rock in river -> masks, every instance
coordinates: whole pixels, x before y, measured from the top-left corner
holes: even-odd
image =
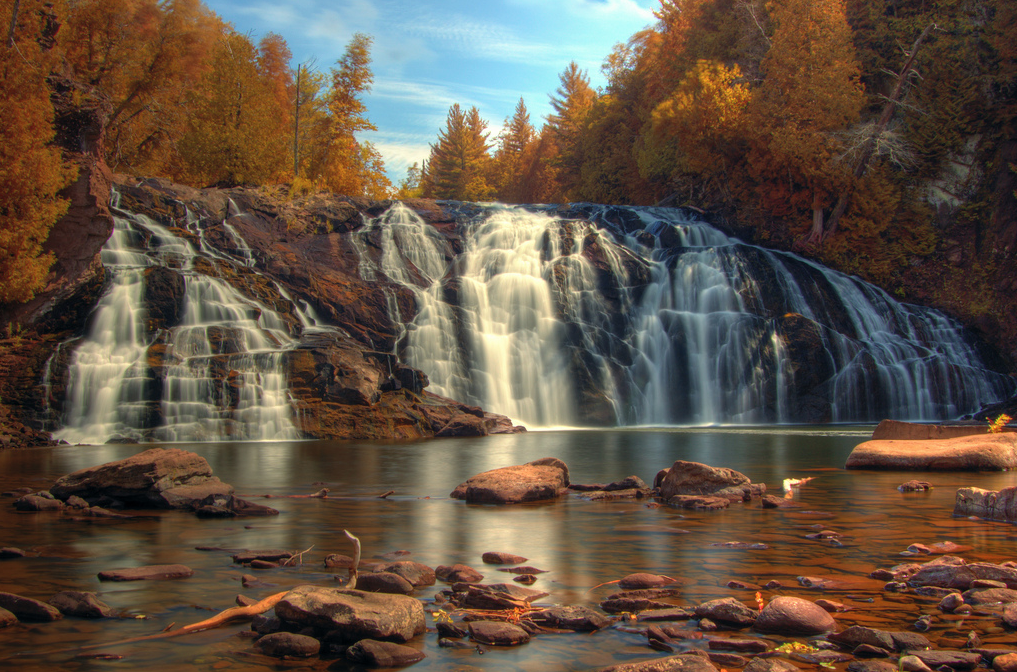
[[[450,497],[464,500],[469,503],[506,504],[547,500],[553,500],[567,493],[569,482],[569,473],[567,465],[556,458],[548,457],[521,465],[511,466],[492,470],[476,475],[459,485],[450,493]]]
[[[677,495],[686,495],[724,497],[730,500],[748,500],[753,496],[761,495],[765,490],[765,485],[759,484],[753,485],[748,477],[732,469],[712,467],[701,463],[678,460],[668,469],[657,475],[656,483],[659,488],[659,496],[667,500]]]
[[[310,627],[327,632],[332,630],[340,642],[353,643],[362,639],[374,639],[399,642],[405,642],[426,629],[422,603],[412,597],[339,588],[328,588],[306,585],[293,589],[276,605],[275,611],[280,620],[302,627]]]
[[[983,434],[936,440],[871,440],[858,445],[849,456],[845,466],[849,469],[879,469],[937,471],[999,471],[1017,467],[1017,433]]]
[[[12,613],[20,621],[36,621],[47,622],[61,619],[62,615],[57,608],[43,602],[11,593],[0,592],[0,608]]]
[[[760,613],[753,626],[757,631],[785,635],[816,635],[830,632],[836,629],[837,625],[833,617],[825,610],[811,601],[791,596],[778,596],[771,600]]]
[[[187,578],[194,574],[193,570],[183,565],[177,564],[170,565],[156,565],[110,570],[99,572],[98,576],[101,581],[123,581],[156,580]]]

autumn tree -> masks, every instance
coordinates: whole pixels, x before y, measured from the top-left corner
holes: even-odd
[[[343,55],[332,70],[331,88],[326,98],[326,110],[327,120],[325,124],[327,148],[320,178],[325,186],[335,192],[350,195],[363,195],[380,196],[382,190],[392,187],[384,173],[380,153],[369,143],[358,140],[357,133],[378,130],[366,117],[367,108],[361,97],[369,91],[373,82],[370,52],[372,37],[358,32],[349,43]]]
[[[571,198],[577,193],[580,181],[580,168],[582,163],[581,140],[587,116],[596,98],[596,93],[590,85],[588,74],[580,69],[573,60],[559,76],[560,85],[550,97],[550,103],[554,111],[547,119],[547,128],[557,149],[557,155],[552,161],[562,200]]]
[[[76,173],[62,161],[60,150],[52,145],[54,115],[47,78],[57,59],[51,47],[58,20],[47,3],[40,0],[21,0],[16,19],[11,26],[10,40],[0,47],[0,119],[4,120],[0,127],[0,268],[0,303],[26,302],[42,287],[54,259],[53,254],[44,252],[43,246],[53,225],[66,210],[68,202],[57,195]],[[10,0],[0,0],[0,16],[13,17],[14,3]]]
[[[530,118],[524,100],[520,98],[511,119],[506,119],[505,129],[499,138],[499,144],[493,158],[494,172],[493,180],[499,200],[511,203],[522,203],[521,170],[523,157],[529,145],[535,140],[536,132],[530,122]]]
[[[408,167],[406,176],[401,182],[395,197],[399,199],[405,199],[420,198],[422,195],[422,170],[419,162],[415,162]]]
[[[259,70],[258,51],[247,36],[229,30],[221,36],[212,56],[211,69],[195,88],[191,98],[191,122],[179,145],[185,173],[192,181],[202,184],[260,184],[268,182],[272,175],[284,170],[288,163],[288,135],[280,134],[279,113],[271,94],[271,87]]]
[[[448,112],[445,128],[441,130],[436,143],[431,145],[431,150],[427,165],[427,176],[423,191],[425,196],[433,198],[476,201],[491,198],[493,191],[488,182],[489,161],[487,123],[481,118],[476,106],[465,112],[455,103]]]

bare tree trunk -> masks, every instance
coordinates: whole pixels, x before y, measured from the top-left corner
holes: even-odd
[[[15,42],[14,38],[16,29],[17,19],[19,10],[20,0],[14,0],[8,37],[7,42],[7,46],[9,49],[14,47]]]
[[[298,65],[296,84],[295,113],[294,120],[294,141],[293,145],[294,157],[294,181],[299,175],[299,126],[300,94],[302,65]]]
[[[897,79],[895,86],[884,107],[881,115],[870,136],[866,141],[853,172],[852,186],[866,173],[880,136],[884,133],[891,120],[909,74],[913,67],[920,46],[935,25],[930,22],[913,44],[908,58]],[[819,242],[825,241],[834,233],[841,218],[845,212],[849,201],[851,186],[849,186],[840,195]]]

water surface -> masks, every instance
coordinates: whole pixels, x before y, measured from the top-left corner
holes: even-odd
[[[0,590],[45,600],[61,589],[96,591],[102,600],[125,614],[147,617],[96,622],[68,618],[56,623],[20,625],[0,631],[0,664],[27,670],[266,670],[293,667],[255,656],[245,623],[172,640],[103,647],[98,651],[125,657],[118,661],[79,659],[65,647],[120,640],[198,621],[232,605],[238,592],[258,599],[300,584],[334,585],[341,572],[322,567],[325,554],[352,551],[341,531],[348,529],[363,541],[365,563],[397,550],[411,551],[409,558],[430,565],[464,563],[481,570],[492,584],[513,577],[481,562],[483,551],[505,551],[528,557],[527,564],[547,570],[533,586],[552,593],[546,603],[595,605],[616,587],[594,587],[637,571],[665,574],[687,583],[675,604],[692,605],[717,597],[733,596],[753,604],[755,589],[729,589],[731,580],[760,585],[777,579],[783,588],[763,591],[764,600],[780,594],[837,600],[855,608],[837,616],[838,622],[907,630],[920,613],[936,613],[931,639],[947,645],[976,628],[987,644],[1011,645],[1012,636],[999,631],[997,618],[941,616],[933,598],[885,593],[868,572],[907,560],[899,554],[913,542],[928,544],[946,540],[972,547],[965,558],[997,562],[1016,558],[1014,526],[951,517],[956,488],[971,485],[993,489],[1017,484],[1013,473],[920,473],[845,471],[842,467],[851,448],[868,437],[871,427],[818,428],[662,429],[533,432],[521,435],[399,443],[319,442],[175,444],[208,458],[215,474],[247,498],[276,507],[282,514],[269,519],[200,520],[181,512],[147,513],[132,521],[74,520],[63,514],[15,512],[6,498],[0,510],[0,546],[22,547],[32,557],[0,563]],[[565,460],[575,483],[608,482],[634,474],[651,483],[656,472],[679,458],[734,468],[779,493],[783,478],[815,477],[796,493],[801,509],[763,511],[756,502],[717,512],[681,511],[634,500],[594,502],[572,496],[556,503],[496,507],[464,504],[446,497],[457,484],[478,472],[548,456]],[[645,637],[622,625],[593,634],[540,635],[524,647],[477,652],[439,649],[432,631],[411,642],[429,656],[413,670],[583,670],[660,655],[645,647]],[[1,452],[0,491],[25,486],[46,490],[61,474],[138,453],[140,447],[104,445]],[[303,566],[256,572],[234,565],[227,551],[198,551],[196,547],[305,550]],[[179,562],[196,570],[189,580],[101,584],[95,575],[104,569]],[[804,538],[821,525],[843,533],[841,548]],[[902,495],[895,487],[912,477],[932,481],[934,490]],[[798,576],[822,577],[834,584],[825,591],[800,587]],[[299,664],[315,669],[354,670],[340,659]],[[717,545],[731,541],[767,544],[767,550],[733,550]],[[267,586],[243,590],[239,578],[254,572]],[[313,493],[324,486],[332,492],[326,500],[285,497]],[[439,584],[415,593],[428,602],[443,585]],[[11,654],[30,654],[5,662]]]

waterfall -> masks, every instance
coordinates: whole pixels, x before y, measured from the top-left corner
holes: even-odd
[[[90,317],[86,335],[77,344],[70,364],[63,427],[53,435],[71,443],[101,443],[111,440],[210,441],[219,440],[279,440],[296,438],[283,363],[284,352],[295,344],[281,315],[213,275],[216,270],[227,272],[231,257],[214,253],[199,236],[200,253],[189,240],[143,216],[117,212],[113,234],[100,253],[110,277],[109,287]],[[232,227],[226,230],[234,242],[241,267],[253,264],[250,249]],[[160,315],[153,315],[146,293],[169,292],[159,304]],[[196,222],[188,221],[188,231],[195,233]]]
[[[938,311],[898,303],[876,287],[794,255],[747,245],[676,209],[576,205],[567,207],[445,204],[460,209],[461,252],[455,254],[446,239],[408,208],[398,205],[354,234],[362,278],[389,280],[413,291],[418,308],[398,346],[405,361],[429,375],[432,391],[506,415],[532,426],[832,422],[867,422],[881,419],[942,420],[960,416],[1013,393],[1013,382],[987,369],[961,327]],[[404,318],[389,310],[395,323]]]

